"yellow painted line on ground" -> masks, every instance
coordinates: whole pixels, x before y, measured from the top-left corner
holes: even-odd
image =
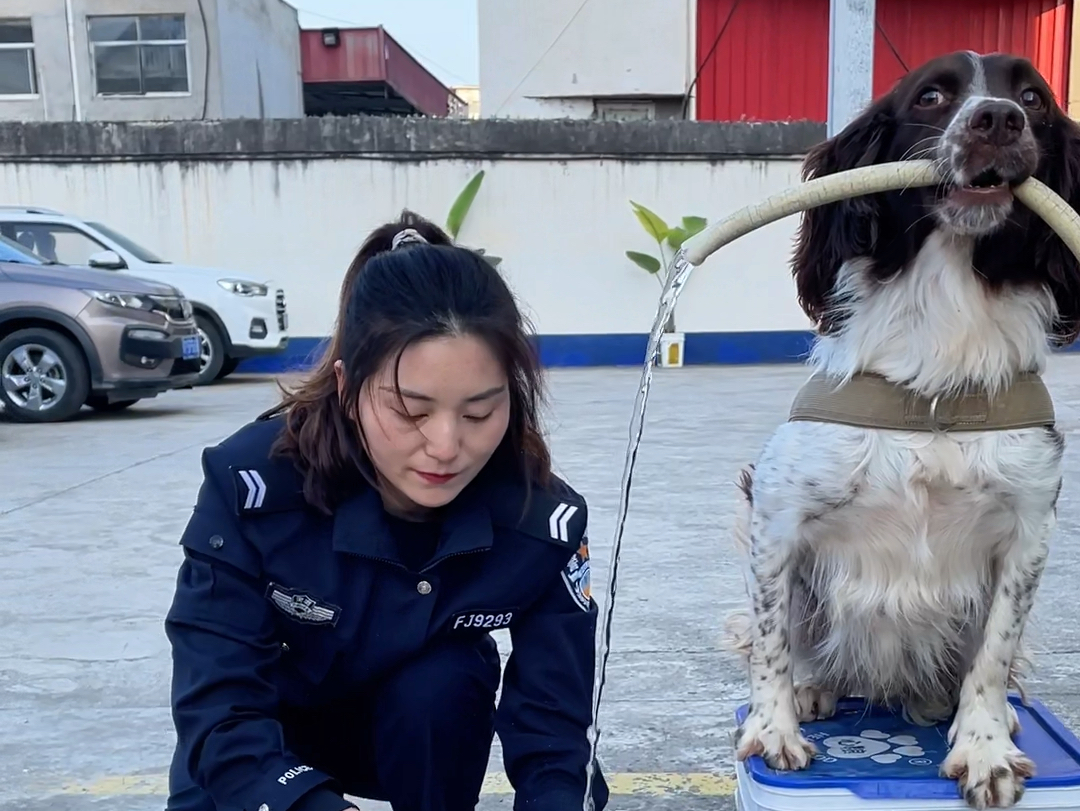
[[[733,795],[736,785],[734,777],[710,773],[615,773],[605,776],[612,794],[618,796],[645,796],[688,795],[708,797],[725,797]],[[59,794],[101,797],[132,796],[166,796],[168,789],[168,779],[166,774],[148,774],[104,777],[88,783],[69,782],[61,784]],[[504,773],[488,773],[481,793],[489,795],[506,795],[514,793]]]

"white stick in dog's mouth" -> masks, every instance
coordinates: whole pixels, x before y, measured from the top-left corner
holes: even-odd
[[[912,160],[863,167],[814,179],[788,189],[761,202],[739,210],[684,243],[685,259],[697,267],[719,249],[742,236],[784,217],[830,203],[874,193],[938,185],[943,179],[931,160]],[[1049,187],[1034,178],[1030,178],[1012,189],[1016,198],[1047,223],[1080,261],[1080,215]]]

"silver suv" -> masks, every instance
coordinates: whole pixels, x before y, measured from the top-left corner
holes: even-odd
[[[172,286],[130,276],[120,276],[99,270],[51,263],[0,236],[0,402],[7,417],[22,422],[53,422],[72,418],[85,404],[100,411],[115,411],[172,389],[192,387],[199,376],[200,343],[190,303]]]

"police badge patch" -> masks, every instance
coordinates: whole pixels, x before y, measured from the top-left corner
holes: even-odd
[[[588,612],[590,605],[591,591],[590,563],[587,536],[582,541],[577,551],[562,570],[561,575],[571,596],[581,609]]]
[[[275,583],[269,583],[266,593],[267,598],[280,610],[287,615],[302,622],[316,624],[328,624],[335,627],[340,614],[340,608],[328,603],[322,603],[307,595]]]

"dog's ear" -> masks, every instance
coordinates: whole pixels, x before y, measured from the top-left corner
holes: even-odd
[[[804,311],[821,332],[830,332],[834,325],[830,312],[830,302],[839,269],[845,261],[870,252],[876,235],[876,216],[879,203],[871,195],[819,206],[804,213],[798,231],[792,266],[799,302]],[[808,180],[879,162],[887,148],[893,128],[892,98],[887,96],[871,106],[835,136],[809,150],[803,165],[802,179]]]
[[[1027,237],[1036,240],[1035,247],[1036,267],[1040,268],[1054,297],[1058,313],[1058,319],[1052,338],[1055,344],[1065,346],[1074,342],[1080,333],[1080,263],[1060,238],[1040,218]],[[1054,109],[1052,118],[1049,149],[1036,176],[1058,194],[1075,210],[1080,210],[1080,126],[1059,109]]]

